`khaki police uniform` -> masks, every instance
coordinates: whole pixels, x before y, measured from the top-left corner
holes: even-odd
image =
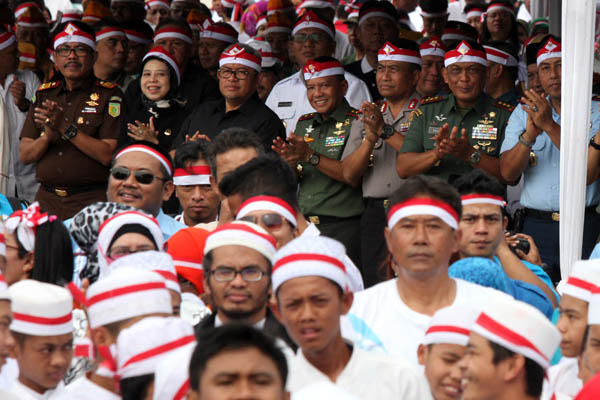
[[[63,219],[70,218],[82,208],[94,202],[106,200],[106,187],[110,168],[87,156],[68,140],[59,138],[50,144],[46,152],[36,163],[36,180],[41,183],[36,198],[44,209]],[[57,102],[63,109],[63,119],[58,128],[59,134],[63,134],[71,124],[76,124],[79,132],[97,139],[117,139],[119,135],[122,97],[123,95],[117,84],[98,80],[90,76],[81,86],[73,90],[68,90],[63,80],[49,82],[41,85],[36,93],[32,106],[29,111],[20,138],[38,139],[43,133],[43,126],[37,126],[34,121],[34,108],[40,106],[47,99]]]

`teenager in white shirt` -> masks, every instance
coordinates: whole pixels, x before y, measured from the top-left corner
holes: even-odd
[[[354,303],[343,323],[343,336],[356,342],[358,347],[403,357],[417,366],[417,348],[423,337],[432,315],[441,308],[453,305],[464,305],[485,299],[492,290],[458,279],[449,278],[448,273],[449,259],[458,249],[461,235],[458,225],[462,209],[460,197],[455,189],[445,182],[437,178],[420,175],[407,179],[401,188],[389,199],[388,226],[385,230],[386,243],[393,258],[392,267],[398,277],[381,283],[355,295]]]
[[[348,280],[344,264],[340,261],[345,251],[342,244],[330,238],[320,237],[300,237],[290,242],[275,254],[272,278],[273,288],[277,301],[276,313],[284,325],[288,333],[299,347],[296,355],[289,360],[290,374],[288,389],[293,393],[317,382],[332,382],[340,388],[362,399],[429,399],[430,395],[422,375],[401,358],[366,352],[345,341],[341,336],[340,317],[349,311],[354,296],[348,289]]]

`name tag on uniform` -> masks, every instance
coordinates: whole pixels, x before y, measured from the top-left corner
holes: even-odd
[[[497,140],[497,133],[498,129],[490,124],[478,124],[472,128],[472,139],[477,140]]]
[[[86,107],[80,112],[85,113],[97,113],[97,109],[94,107]]]
[[[291,107],[293,103],[291,102],[278,102],[278,107]]]
[[[428,134],[431,136],[434,136],[438,134],[441,128],[441,126],[437,126],[434,125],[430,126],[428,130]]]
[[[345,142],[345,135],[340,135],[338,136],[334,136],[326,137],[325,142],[325,146],[328,147],[342,146]]]

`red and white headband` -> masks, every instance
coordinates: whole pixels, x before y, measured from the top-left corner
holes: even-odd
[[[81,30],[71,23],[67,23],[63,31],[56,35],[53,46],[55,51],[60,45],[67,43],[73,42],[85,44],[95,50],[96,47],[95,42],[95,37]]]
[[[272,22],[268,22],[267,24],[267,28],[266,32],[269,33],[290,33],[292,32],[292,28],[288,25],[284,23]]]
[[[10,296],[8,290],[8,286],[3,275],[1,273],[0,275],[0,300],[10,300]]]
[[[236,219],[240,219],[255,211],[270,211],[275,212],[281,215],[295,227],[297,226],[297,216],[296,212],[290,204],[277,197],[264,195],[255,196],[248,199],[242,203],[236,215]]]
[[[551,58],[562,58],[561,49],[561,44],[553,39],[554,38],[549,38],[543,47],[538,51],[537,56],[537,64],[538,66],[543,62]]]
[[[510,13],[512,15],[514,15],[514,9],[502,3],[490,3],[487,7],[486,13],[488,14],[491,12],[500,10],[503,11]]]
[[[66,12],[62,15],[61,21],[62,23],[72,21],[78,21],[82,19],[83,12],[82,14],[82,12],[78,10],[73,9]]]
[[[362,14],[359,18],[358,23],[359,27],[360,26],[369,18],[374,17],[380,17],[388,19],[394,23],[395,25],[399,21],[397,21],[387,12],[377,8],[373,8],[373,9],[363,11],[361,8]]]
[[[467,205],[476,204],[488,204],[497,205],[505,208],[506,204],[503,198],[499,196],[495,196],[490,194],[470,194],[461,196],[461,201],[463,206]]]
[[[186,30],[179,28],[171,26],[165,26],[155,32],[154,38],[154,42],[164,39],[178,39],[183,41],[189,44],[193,43],[192,37],[190,35]]]
[[[444,60],[445,68],[455,63],[477,63],[487,67],[487,60],[486,53],[480,50],[474,49],[465,41],[463,41],[454,49],[446,52]]]
[[[566,282],[561,282],[558,287],[559,293],[562,295],[568,295],[584,301],[589,302],[593,293],[599,290],[597,285],[600,285],[600,260],[596,259],[591,260],[579,260],[574,263],[571,273]]]
[[[145,3],[146,7],[146,8],[157,7],[163,8],[170,9],[170,5],[168,1],[164,0],[150,0]]]
[[[19,57],[19,61],[23,63],[26,63],[35,64],[36,60],[36,58],[35,54],[30,53],[20,52]]]
[[[217,25],[213,23],[208,19],[204,21],[198,37],[203,38],[207,38],[219,40],[228,43],[232,44],[237,42],[238,36],[237,32],[235,29]]]
[[[431,215],[439,218],[453,229],[458,229],[458,213],[448,204],[440,200],[429,198],[413,198],[411,199],[393,206],[388,213],[388,228],[391,229],[403,218],[417,215]]]
[[[48,27],[47,22],[43,18],[40,12],[36,15],[30,12],[26,12],[26,13],[17,19],[16,25],[21,27],[34,28]]]
[[[273,292],[276,292],[279,287],[288,280],[300,277],[313,276],[320,276],[331,280],[337,284],[343,290],[347,290],[348,285],[345,265],[337,258],[322,254],[314,253],[294,253],[276,260],[273,266],[272,277]]]
[[[469,19],[475,17],[481,17],[481,16],[484,12],[484,10],[482,9],[475,8],[470,10],[466,13],[466,19]]]
[[[390,42],[386,42],[383,47],[379,50],[378,55],[378,61],[394,61],[411,63],[421,65],[421,60],[420,53],[416,51],[409,49],[398,48],[391,43]]]
[[[116,160],[121,156],[128,153],[133,152],[142,152],[147,154],[157,159],[166,170],[168,175],[171,176],[173,172],[172,164],[166,157],[156,150],[150,147],[143,145],[138,144],[134,144],[125,148],[115,155],[114,160]]]
[[[150,36],[137,31],[125,29],[124,31],[128,40],[132,42],[140,43],[144,44],[148,44],[152,43],[152,37]]]
[[[98,41],[105,39],[112,37],[126,37],[126,35],[124,31],[120,28],[112,27],[105,27],[96,33],[96,42],[100,42]]]
[[[16,43],[16,38],[13,32],[9,31],[0,34],[0,51],[5,49],[12,45],[12,44]]]
[[[446,48],[441,39],[437,37],[428,40],[420,45],[420,53],[421,57],[426,56],[433,56],[444,57],[446,52]]]
[[[423,17],[432,18],[445,17],[449,15],[449,14],[447,11],[443,12],[426,12],[421,10],[420,15]]]
[[[21,3],[17,8],[16,6],[14,14],[16,20],[17,19],[22,15],[22,14],[26,12],[28,8],[33,7],[37,8],[41,10],[41,9],[38,3],[32,2]]]
[[[489,46],[484,46],[487,60],[495,63],[507,66],[518,66],[518,61],[515,57],[508,53],[499,49]]]
[[[335,34],[333,30],[328,26],[326,22],[321,19],[312,11],[307,11],[295,25],[292,31],[292,35],[294,35],[299,31],[303,29],[311,28],[315,28],[323,31],[327,33],[332,40],[335,40]]]
[[[340,75],[344,76],[345,72],[340,62],[336,60],[334,61],[321,62],[317,62],[313,60],[309,60],[306,64],[303,69],[303,74],[305,81],[312,79],[320,78],[330,76],[336,75]]]
[[[190,167],[184,168],[179,168],[175,169],[174,177],[173,181],[175,186],[198,185],[209,185],[210,181],[211,171],[209,166],[194,166]]]
[[[174,71],[176,75],[177,83],[179,86],[181,78],[181,73],[180,68],[177,62],[173,56],[169,53],[161,46],[157,46],[150,50],[143,58],[143,62],[150,57],[156,57],[170,65]],[[154,153],[160,155],[159,162],[160,160],[163,165],[170,164],[167,159],[158,152],[154,151]],[[172,169],[165,167],[171,176],[172,173]]]
[[[335,5],[331,2],[330,1],[314,0],[305,0],[297,7],[298,11],[299,9],[308,8],[328,8],[335,9]]]
[[[234,245],[246,247],[257,251],[265,256],[269,260],[271,260],[276,250],[276,241],[271,235],[258,225],[249,222],[241,221],[236,221],[223,225],[215,230],[207,237],[204,249],[204,255],[217,248],[224,246]]]
[[[432,317],[426,330],[422,343],[426,345],[443,343],[452,344],[456,344],[462,346],[467,346],[470,334],[470,330],[479,314],[479,311],[469,307],[453,305],[438,310]]]
[[[253,54],[249,52],[238,44],[234,44],[227,50],[223,52],[220,58],[219,63],[220,68],[221,66],[229,64],[240,64],[246,66],[255,70],[260,73],[261,69],[261,57]]]
[[[4,232],[4,226],[0,224],[0,256],[6,256],[6,238]]]
[[[38,202],[34,202],[27,209],[14,211],[5,222],[5,226],[8,233],[12,235],[16,233],[16,237],[26,251],[30,252],[34,250],[35,246],[35,237],[38,227],[44,223],[51,222],[58,218],[54,215],[40,212],[40,206]]]

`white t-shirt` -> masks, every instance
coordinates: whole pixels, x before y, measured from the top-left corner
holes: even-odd
[[[17,379],[8,391],[10,393],[15,396],[21,400],[40,400],[57,399],[60,394],[64,389],[64,385],[61,380],[58,386],[54,389],[48,390],[42,394],[40,394],[32,389],[24,385]]]
[[[80,378],[67,385],[63,391],[58,395],[51,399],[64,400],[86,400],[90,399],[99,400],[118,400],[122,397],[91,381],[85,375]]]
[[[424,335],[431,318],[431,316],[416,312],[403,303],[397,291],[396,279],[392,279],[376,285],[354,295],[354,300],[351,310],[342,320],[342,336],[364,350],[375,351],[402,357],[413,365],[418,366],[417,349]],[[456,283],[456,294],[453,305],[462,305],[477,304],[490,296],[490,289],[459,279],[454,279]]]
[[[551,367],[547,371],[547,378],[544,382],[541,400],[551,400],[553,395],[559,396],[559,394],[566,398],[572,399],[575,398],[583,386],[583,382],[578,377],[578,367],[577,358],[571,358],[563,357],[559,363]]]
[[[422,374],[404,360],[385,355],[368,352],[354,347],[348,363],[337,378],[335,385],[360,399],[407,399],[424,400],[431,399],[430,390]],[[323,381],[331,382],[329,378],[310,363],[304,356],[301,350],[298,350],[297,355],[288,361],[289,369],[288,390],[293,394],[312,384]]]
[[[19,368],[16,359],[12,358],[7,358],[5,364],[1,367],[0,374],[0,389],[8,390],[14,383],[17,379],[19,374]]]

